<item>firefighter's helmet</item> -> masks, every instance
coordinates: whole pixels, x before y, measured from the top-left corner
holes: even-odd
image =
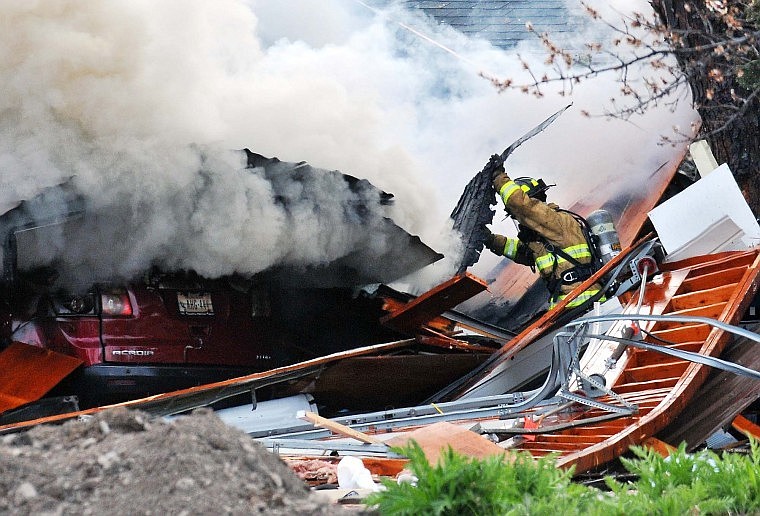
[[[517,177],[514,181],[528,197],[544,201],[546,201],[546,191],[551,187],[556,185],[548,185],[540,178],[536,179],[529,177]]]

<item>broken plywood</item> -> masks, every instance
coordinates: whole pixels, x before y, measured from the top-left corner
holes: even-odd
[[[429,462],[433,465],[437,464],[442,454],[450,447],[456,452],[469,457],[481,459],[492,456],[505,455],[505,450],[486,438],[472,431],[444,421],[425,426],[403,435],[392,438],[384,442],[389,446],[404,446],[413,440],[419,444]]]
[[[297,418],[308,421],[317,426],[327,429],[336,434],[352,438],[364,443],[371,444],[383,444],[383,442],[374,436],[361,432],[344,425],[323,417],[313,412],[307,411],[298,411]]]
[[[4,350],[0,354],[0,369],[3,373],[0,377],[0,412],[10,410],[40,399],[62,380],[83,363],[79,359],[34,346],[17,342],[13,342]]]

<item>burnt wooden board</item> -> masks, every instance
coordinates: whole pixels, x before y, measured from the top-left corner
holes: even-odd
[[[481,353],[443,353],[439,354],[400,354],[349,358],[329,365],[321,370],[292,383],[275,386],[276,397],[284,397],[301,393],[311,394],[322,405],[326,405],[325,413],[335,408],[361,412],[376,410],[380,408],[415,406],[453,381],[465,375],[484,362],[490,355]]]

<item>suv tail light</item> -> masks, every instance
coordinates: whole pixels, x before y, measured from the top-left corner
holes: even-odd
[[[102,314],[108,316],[129,316],[133,315],[133,312],[129,297],[126,291],[120,290],[115,291],[101,293],[101,304]]]

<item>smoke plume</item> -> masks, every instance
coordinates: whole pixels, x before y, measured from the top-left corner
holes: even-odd
[[[246,170],[241,155],[231,150],[247,148],[265,156],[351,174],[395,195],[393,207],[376,206],[375,218],[391,217],[398,225],[454,260],[458,242],[448,229],[447,218],[464,186],[488,159],[569,100],[549,95],[539,99],[512,92],[498,93],[480,72],[504,77],[523,73],[513,55],[399,9],[379,11],[355,0],[215,0],[142,0],[31,2],[12,0],[0,3],[0,208],[7,209],[49,187],[68,181],[84,198],[88,216],[79,226],[38,246],[40,263],[62,262],[77,282],[106,277],[132,277],[152,265],[192,269],[204,275],[251,274],[279,265],[319,265],[367,246],[367,237],[346,221],[344,208],[356,200],[344,184],[328,179],[313,185],[302,205],[285,210],[271,180],[259,171]],[[582,119],[579,110],[609,97],[618,86],[610,79],[580,86],[572,98],[575,106],[548,130],[522,146],[509,161],[513,175],[538,175],[561,186],[561,199],[570,199],[595,186],[626,183],[648,174],[671,150],[657,146],[658,132],[692,113],[654,112],[632,124]],[[412,280],[422,289],[451,273],[451,263],[443,260]],[[414,26],[427,38],[407,29]]]

